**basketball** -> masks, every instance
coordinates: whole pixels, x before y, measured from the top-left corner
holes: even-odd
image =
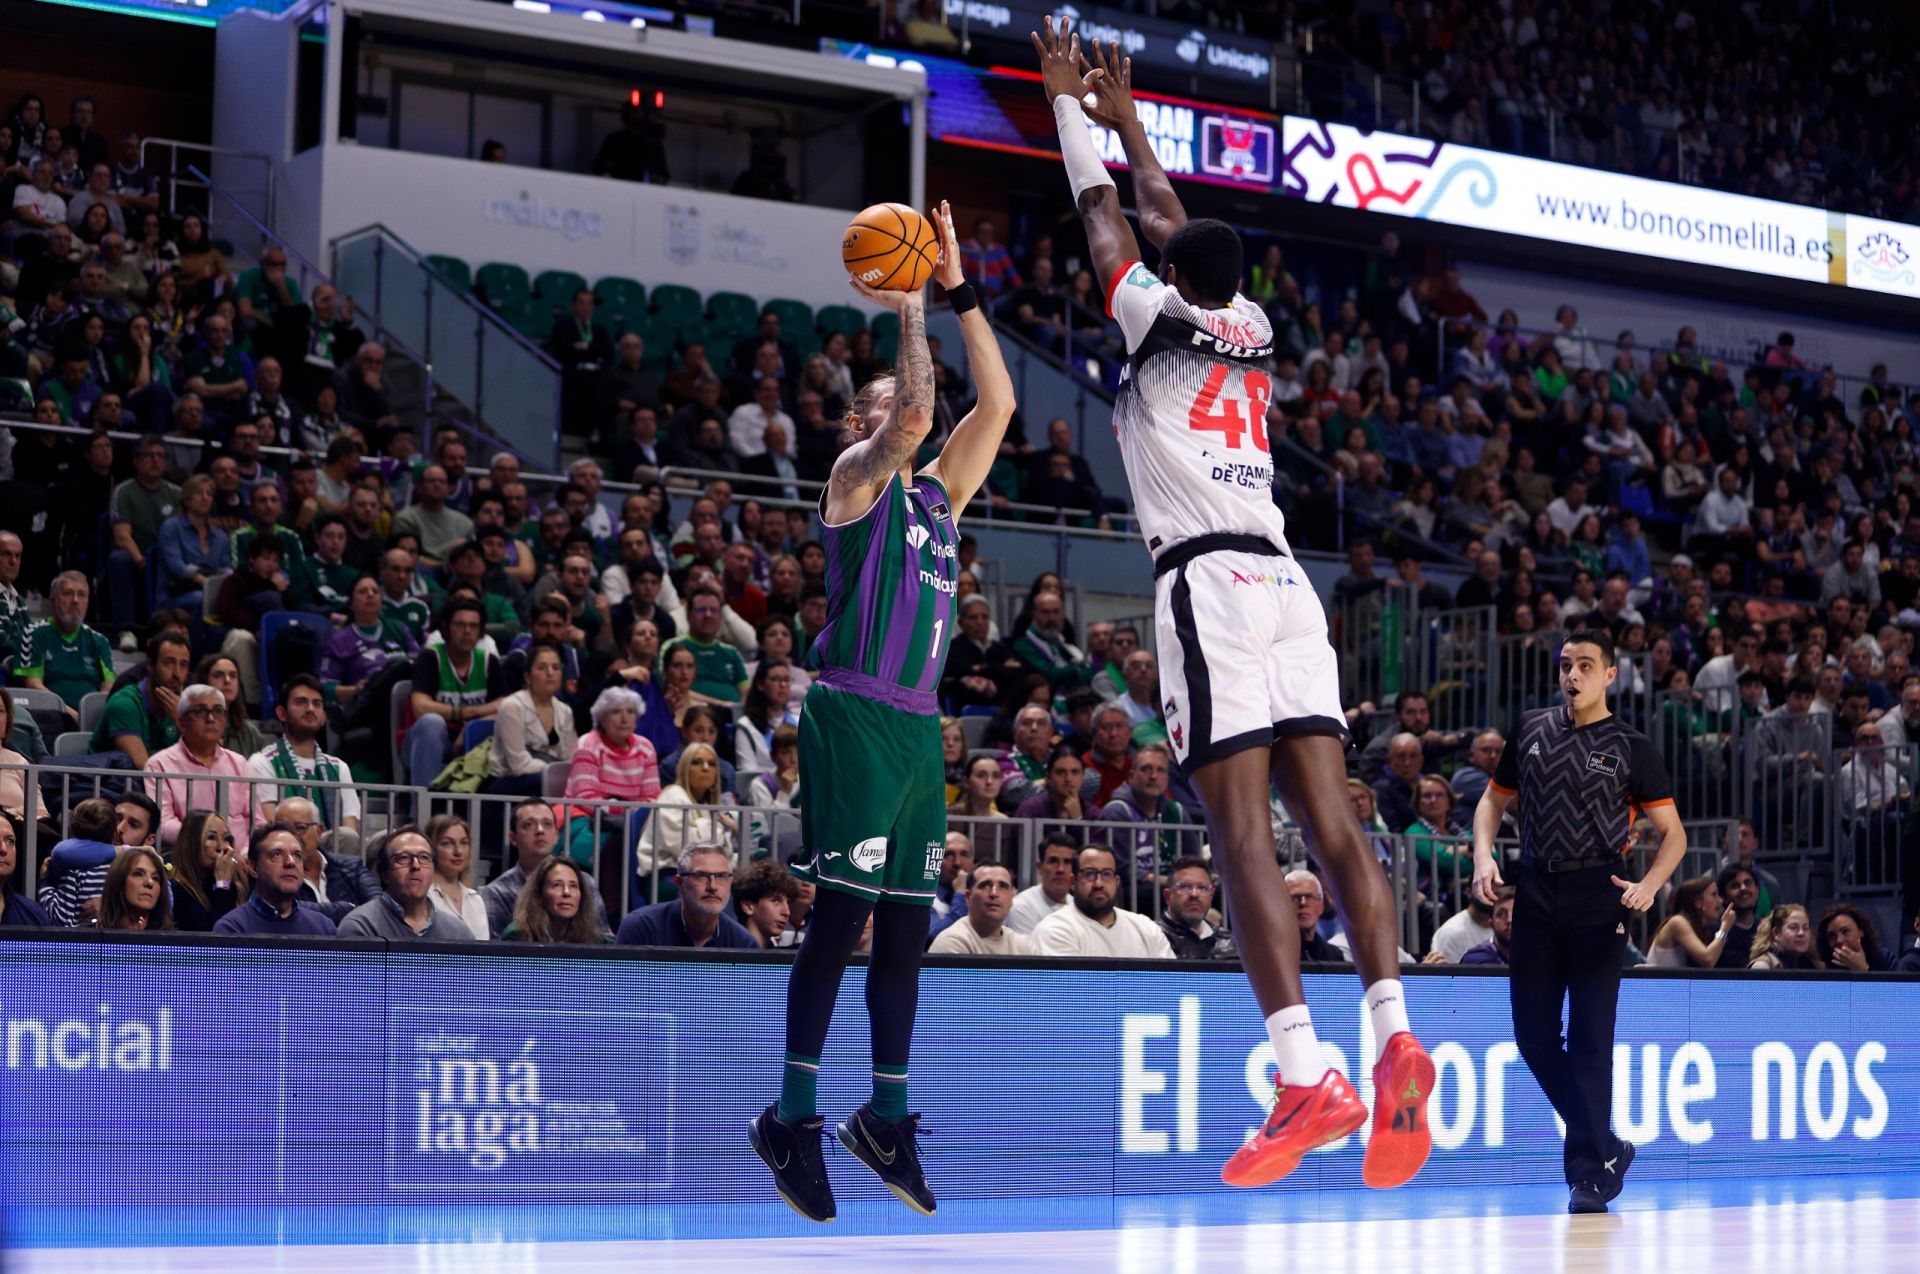
[[[852,277],[877,290],[915,292],[924,286],[932,274],[939,252],[937,233],[925,217],[913,208],[896,202],[872,205],[858,214],[848,226],[843,239],[843,262]]]

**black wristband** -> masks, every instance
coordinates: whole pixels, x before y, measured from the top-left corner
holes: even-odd
[[[978,298],[972,283],[964,281],[947,291],[947,298],[956,317],[978,308]]]

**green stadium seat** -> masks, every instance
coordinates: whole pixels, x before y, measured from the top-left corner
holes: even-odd
[[[430,255],[425,258],[426,265],[438,274],[451,286],[463,293],[471,290],[473,281],[471,267],[461,258],[442,255]]]
[[[634,280],[619,276],[608,276],[600,279],[593,285],[593,292],[601,307],[628,316],[629,322],[638,323],[639,317],[646,310],[646,291],[643,285]]]
[[[711,294],[707,299],[707,313],[710,320],[717,328],[728,331],[740,331],[742,336],[751,333],[757,325],[760,307],[754,299],[741,293],[724,291]]]
[[[511,314],[503,314],[515,329],[535,344],[544,344],[552,334],[555,321],[555,313],[544,301],[530,299],[516,308]]]
[[[900,330],[899,316],[891,312],[882,312],[874,317],[872,326],[876,355],[890,364],[894,362],[897,352]]]
[[[652,313],[644,316],[639,332],[649,350],[655,354],[674,360],[682,344],[709,339],[705,323],[697,317],[689,318],[667,313]]]
[[[866,319],[861,311],[850,306],[836,305],[822,308],[816,313],[815,326],[823,342],[827,333],[838,330],[850,337],[855,333],[866,329]]]
[[[654,313],[673,317],[696,323],[703,322],[706,310],[699,293],[685,286],[668,284],[655,287],[651,294],[651,308]]]
[[[530,280],[525,270],[516,264],[489,263],[481,266],[474,276],[474,286],[494,308],[500,309],[504,306],[519,306],[530,299],[532,292]]]
[[[572,271],[552,270],[543,272],[533,279],[533,293],[550,305],[562,309],[569,308],[573,294],[588,287],[584,277]]]
[[[775,298],[768,301],[762,308],[776,313],[780,319],[783,337],[797,342],[803,333],[811,335],[814,331],[814,313],[812,307],[802,301],[786,298]]]

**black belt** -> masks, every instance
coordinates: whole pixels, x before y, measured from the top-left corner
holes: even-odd
[[[1607,866],[1619,866],[1622,861],[1619,855],[1604,855],[1575,859],[1551,859],[1522,854],[1521,865],[1525,868],[1550,874],[1558,874]]]
[[[1155,560],[1154,574],[1157,578],[1206,553],[1222,551],[1231,551],[1278,557],[1287,555],[1264,536],[1234,533],[1209,533],[1183,540],[1169,547]]]

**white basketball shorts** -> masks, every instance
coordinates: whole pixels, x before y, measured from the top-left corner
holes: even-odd
[[[1177,759],[1187,771],[1247,749],[1269,747],[1276,739],[1305,734],[1330,734],[1346,740],[1348,732],[1339,695],[1338,669],[1322,605],[1299,562],[1283,554],[1221,548],[1196,554],[1156,578],[1156,614],[1162,706]]]

